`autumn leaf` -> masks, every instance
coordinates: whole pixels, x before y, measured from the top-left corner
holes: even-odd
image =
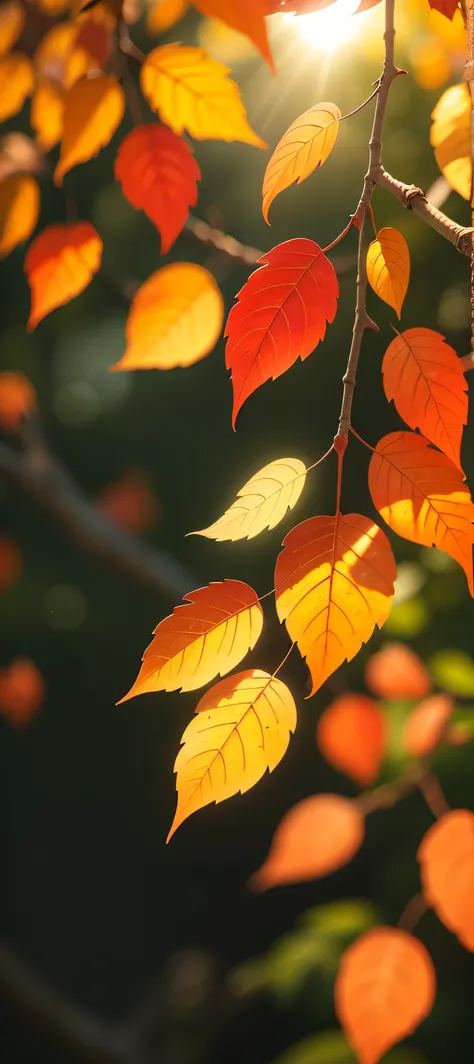
[[[281,13],[286,13],[305,14],[318,11],[332,5],[337,0],[266,0],[266,14]]]
[[[431,691],[431,683],[428,671],[419,656],[405,644],[397,642],[390,642],[370,657],[365,670],[365,681],[370,690],[381,698],[389,700],[396,700],[424,698]]]
[[[33,67],[28,57],[21,52],[14,52],[0,58],[0,123],[15,115],[21,110],[26,99],[33,92],[34,81]]]
[[[15,727],[25,727],[39,711],[44,700],[45,688],[43,677],[37,667],[28,658],[18,657],[6,668],[0,669],[0,713]]]
[[[430,139],[438,166],[453,189],[468,201],[471,196],[472,165],[471,160],[471,101],[467,83],[452,86],[443,93],[431,115],[433,123],[431,128]]]
[[[311,108],[296,119],[280,140],[270,159],[264,175],[262,193],[262,210],[264,219],[268,223],[268,212],[271,204],[278,194],[296,181],[300,185],[314,170],[325,162],[332,150],[337,138],[341,113],[338,107],[331,103],[320,103]]]
[[[21,174],[12,174],[0,183],[0,259],[5,257],[18,245],[25,242],[29,238],[37,223],[40,204],[40,192],[38,184],[32,176]]]
[[[55,80],[43,78],[39,83],[33,97],[30,114],[30,123],[36,134],[37,142],[44,152],[50,151],[62,138],[65,101],[64,90]]]
[[[121,183],[124,194],[134,208],[142,208],[158,229],[162,238],[161,253],[166,254],[181,231],[189,213],[189,207],[197,204],[197,182],[201,177],[198,165],[188,146],[171,130],[156,123],[136,127],[121,143],[115,164],[115,177]]]
[[[1,372],[0,377],[0,428],[4,431],[11,433],[18,431],[24,418],[35,412],[37,408],[36,392],[31,382],[23,373],[15,372]]]
[[[0,5],[0,56],[7,54],[21,35],[25,21],[25,9],[22,3],[17,0],[7,0]]]
[[[41,232],[29,247],[25,260],[25,270],[31,290],[31,310],[27,326],[28,330],[34,329],[39,322],[54,309],[67,303],[85,289],[100,267],[103,247],[102,242],[95,228],[88,222],[50,226]]]
[[[250,127],[237,85],[227,77],[229,70],[201,49],[177,44],[169,44],[152,51],[147,57],[141,69],[140,80],[142,91],[152,110],[158,113],[163,121],[179,135],[185,130],[196,139],[215,139],[227,141],[241,141],[263,148],[267,146]]]
[[[430,755],[442,740],[447,730],[447,725],[454,709],[454,701],[450,696],[444,693],[439,693],[426,698],[413,709],[405,725],[402,738],[403,744],[408,753],[416,757],[426,757]]]
[[[98,494],[95,498],[95,503],[98,509],[112,521],[127,532],[137,534],[149,531],[156,527],[160,514],[160,509],[158,501],[149,483],[147,474],[142,469],[131,469],[126,471],[118,481],[107,484]]]
[[[54,26],[43,36],[33,56],[33,63],[36,75],[38,79],[46,78],[54,81],[59,85],[68,89],[73,82],[76,71],[68,67],[69,59],[77,37],[78,27],[73,22],[67,21]],[[86,72],[82,70],[81,75]]]
[[[310,518],[292,529],[283,542],[284,550],[278,555],[275,572],[276,608],[280,621],[285,621],[290,638],[297,643],[302,656],[306,658],[312,677],[312,695],[345,660],[350,661],[373,633],[375,625],[383,626],[389,614],[394,594],[393,583],[396,573],[394,557],[387,537],[370,519],[357,514],[334,516],[321,516]]]
[[[194,6],[205,16],[219,19],[232,29],[246,35],[254,43],[274,71],[274,68],[266,31],[265,18],[267,11],[267,0],[193,0]]]
[[[0,536],[0,593],[2,593],[10,587],[20,576],[23,566],[22,554],[18,546],[10,537]]]
[[[238,493],[236,501],[227,509],[223,515],[207,528],[188,534],[199,535],[221,542],[229,540],[236,541],[244,538],[251,539],[265,530],[274,528],[284,517],[288,509],[293,509],[302,493],[306,478],[306,467],[299,459],[285,458],[270,463],[264,467],[249,480]]]
[[[397,312],[400,319],[402,306],[407,292],[410,274],[410,258],[408,246],[402,234],[393,228],[388,227],[380,230],[375,240],[370,243],[367,255],[367,274],[369,283],[377,295]]]
[[[162,690],[195,690],[216,677],[232,670],[255,645],[261,633],[263,624],[263,612],[256,593],[250,586],[238,580],[214,582],[185,596],[185,604],[175,608],[173,614],[163,620],[154,631],[154,638],[144,653],[138,678],[122,702],[139,694]]]
[[[355,941],[343,954],[335,986],[335,1008],[346,1037],[356,1053],[360,1064],[376,1064],[392,1046],[413,1032],[431,1011],[436,996],[436,976],[432,961],[426,949],[418,939],[400,929],[380,926],[370,930]]]
[[[466,574],[470,592],[474,596],[472,547],[474,542],[474,508],[469,491],[458,468],[444,455],[429,447],[428,441],[414,433],[394,432],[379,441],[369,464],[369,487],[374,505],[388,525],[402,537],[425,546],[435,546],[447,553],[462,566]]]
[[[188,366],[205,357],[214,347],[221,333],[223,321],[223,302],[221,293],[212,275],[203,267],[190,263],[173,263],[155,272],[140,288],[133,299],[126,326],[127,349],[121,360],[112,368],[116,370],[149,369],[171,369],[177,366]]]
[[[335,699],[325,710],[319,720],[316,733],[318,746],[325,759],[335,768],[349,776],[360,786],[367,786],[377,779],[386,744],[386,727],[384,715],[378,705],[371,699],[363,695],[355,694],[345,694]]]
[[[266,770],[272,771],[280,761],[287,749],[290,737],[296,726],[296,707],[291,693],[284,683],[276,677],[257,669],[252,669],[227,677],[207,691],[198,704],[195,717],[186,728],[182,738],[182,746],[175,763],[178,797],[176,814],[168,836],[167,842],[182,822],[194,812],[212,802],[219,802],[239,792],[244,793],[258,782]]]
[[[474,813],[465,809],[457,809],[443,815],[429,830],[422,841],[418,854],[423,892],[426,900],[449,930],[455,934],[466,949],[474,952]]]
[[[123,91],[117,79],[112,76],[100,76],[89,78],[85,77],[74,83],[65,97],[64,123],[60,159],[54,173],[55,184],[61,186],[65,174],[73,167],[88,160],[99,152],[109,141],[121,122],[125,108],[125,99]]]
[[[458,7],[459,0],[429,0],[430,7],[435,10],[446,16],[447,18],[452,19]]]
[[[365,820],[356,803],[338,795],[328,794],[318,794],[302,800],[285,814],[274,835],[269,854],[261,868],[251,877],[250,886],[258,892],[277,886],[306,881],[329,875],[350,862],[364,841],[365,833]]]
[[[334,268],[317,244],[307,239],[297,238],[278,245],[258,260],[262,265],[249,278],[236,297],[238,301],[231,310],[227,321],[225,333],[227,337],[226,366],[231,370],[234,397],[232,423],[234,427],[237,415],[244,402],[257,388],[270,379],[276,379],[300,358],[306,359],[325,335],[327,322],[331,323],[335,319],[339,289]]]
[[[189,6],[188,0],[157,0],[152,7],[148,9],[146,16],[146,28],[149,33],[160,35],[165,33],[170,29],[185,16],[188,10]]]
[[[31,137],[18,131],[12,131],[4,134],[0,138],[0,184],[8,176],[21,173],[38,173],[44,170],[44,162],[43,153]]]
[[[387,349],[382,364],[384,389],[388,400],[393,400],[399,414],[412,429],[417,429],[460,467],[460,450],[463,428],[467,421],[468,404],[467,393],[467,384],[460,359],[439,333],[427,328],[412,328],[396,336]]]

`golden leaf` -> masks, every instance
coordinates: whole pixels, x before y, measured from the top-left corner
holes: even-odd
[[[22,3],[17,0],[6,0],[0,7],[0,56],[8,53],[18,39],[23,29],[25,21],[25,9]]]
[[[9,176],[0,183],[0,259],[5,257],[19,244],[23,243],[28,239],[36,225],[38,218],[40,202],[40,192],[37,182],[29,175],[15,174]]]
[[[410,276],[410,256],[408,246],[402,234],[394,228],[386,227],[379,231],[377,237],[369,246],[367,254],[367,273],[369,283],[378,296],[396,311],[399,319],[401,315],[401,311],[407,290]]]
[[[471,196],[471,180],[472,176],[471,153],[471,101],[468,87],[466,83],[452,86],[443,93],[431,115],[433,121],[430,138],[437,164],[452,188],[468,201]]]
[[[64,112],[64,90],[55,80],[46,78],[41,80],[33,97],[30,115],[30,123],[36,134],[37,143],[43,151],[47,152],[58,143],[62,136]]]
[[[32,64],[27,56],[19,52],[14,52],[0,58],[0,123],[18,113],[21,109],[28,95],[32,93],[34,85],[34,77]]]
[[[121,122],[125,108],[125,99],[123,91],[116,78],[112,76],[99,76],[90,78],[85,77],[76,82],[69,90],[65,99],[64,124],[60,158],[54,174],[55,185],[61,186],[65,174],[77,164],[87,161],[108,143]]]
[[[127,350],[121,360],[112,369],[117,370],[146,369],[169,369],[179,366],[189,366],[207,355],[214,348],[222,329],[224,310],[222,296],[213,276],[203,267],[190,263],[173,263],[155,272],[140,288],[133,299],[126,325]]]
[[[149,54],[142,66],[140,76],[142,90],[153,111],[159,113],[161,119],[180,135],[185,130],[196,139],[217,139],[227,141],[237,140],[263,148],[267,146],[249,125],[237,85],[227,77],[229,69],[208,56],[201,48],[171,44],[156,49]]]
[[[170,29],[185,16],[188,10],[189,6],[188,0],[157,0],[148,10],[146,16],[146,27],[149,33],[160,35],[165,33]]]
[[[268,212],[271,204],[278,194],[296,181],[300,185],[314,170],[325,162],[334,147],[338,134],[341,115],[339,108],[334,103],[319,103],[302,114],[292,124],[280,140],[271,157],[264,174],[262,193],[262,211],[265,220],[268,224]]]
[[[257,783],[268,768],[271,772],[283,757],[296,724],[296,707],[290,691],[280,679],[258,669],[251,669],[226,678],[211,688],[201,699],[196,710],[197,716],[190,722],[182,737],[182,746],[175,763],[178,797],[176,813],[167,841],[186,818],[199,809],[212,802],[220,802],[239,792],[244,793]]]
[[[249,480],[238,493],[236,500],[219,519],[207,528],[188,534],[201,535],[220,542],[228,540],[236,541],[244,538],[251,539],[266,529],[272,529],[282,520],[288,509],[293,509],[299,499],[305,483],[306,467],[299,459],[286,458],[269,463]]]

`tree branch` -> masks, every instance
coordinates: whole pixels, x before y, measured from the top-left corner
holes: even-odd
[[[406,208],[411,210],[427,224],[451,243],[463,254],[471,256],[472,228],[463,227],[456,223],[429,201],[421,190],[415,186],[406,184],[393,177],[380,164],[380,169],[375,172],[374,176],[377,185],[393,194]]]

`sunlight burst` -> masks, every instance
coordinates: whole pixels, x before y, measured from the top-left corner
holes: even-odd
[[[297,33],[309,46],[312,50],[330,53],[360,34],[365,25],[366,19],[370,12],[365,12],[354,17],[354,13],[359,5],[361,0],[339,0],[335,4],[321,11],[311,14],[296,16],[292,14],[285,15],[285,19],[291,21]]]

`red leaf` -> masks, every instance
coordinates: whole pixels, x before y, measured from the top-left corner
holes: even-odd
[[[0,712],[16,727],[21,727],[27,725],[40,709],[44,698],[45,689],[43,677],[33,662],[26,658],[18,657],[6,668],[0,670]]]
[[[339,291],[337,279],[333,266],[316,243],[308,239],[297,238],[279,245],[258,260],[263,265],[252,274],[237,296],[238,302],[231,310],[227,322],[225,334],[228,338],[226,353],[226,366],[231,370],[234,398],[232,422],[234,427],[238,412],[245,401],[258,387],[270,379],[275,379],[287,370],[298,358],[306,359],[325,335],[327,322],[332,322],[336,314]]]
[[[126,136],[122,142],[115,163],[115,178],[122,183],[122,191],[132,206],[138,209],[142,208],[161,233],[161,253],[166,254],[181,231],[188,216],[190,206],[195,206],[197,201],[197,182],[201,177],[199,166],[185,142],[167,127],[155,123],[139,126]]]
[[[432,690],[429,675],[423,663],[416,653],[402,643],[394,642],[387,644],[369,659],[365,673],[365,679],[368,687],[378,696],[385,699],[424,698]]]
[[[448,18],[452,20],[458,7],[459,0],[429,0],[431,8],[440,12]]]
[[[317,725],[317,740],[319,748],[326,760],[337,769],[354,779],[357,784],[364,786],[371,784],[378,775],[385,748],[385,719],[380,708],[372,699],[360,694],[348,694],[337,698],[323,713]]]

